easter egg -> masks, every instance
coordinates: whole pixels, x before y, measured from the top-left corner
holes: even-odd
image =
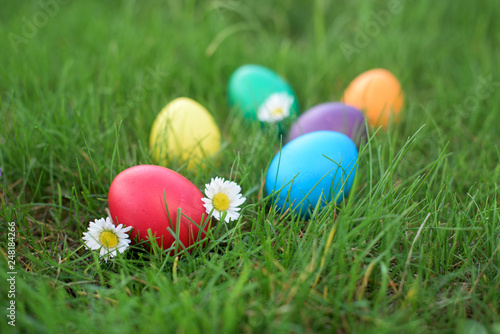
[[[289,84],[275,72],[263,66],[249,64],[239,67],[231,76],[228,85],[228,100],[229,106],[242,114],[246,119],[253,120],[257,120],[268,123],[276,123],[284,120],[297,114],[299,109],[297,98],[295,93]]]
[[[155,237],[158,244],[162,249],[168,249],[178,237],[183,246],[177,243],[178,249],[182,251],[183,247],[188,247],[197,241],[205,238],[210,224],[202,201],[203,195],[194,184],[178,173],[165,167],[153,165],[139,165],[127,169],[118,174],[111,183],[108,196],[108,203],[111,217],[116,225],[121,224],[132,226],[131,239],[136,241],[147,240],[149,231]],[[170,228],[176,236],[172,235],[168,228]]]
[[[370,125],[387,127],[392,117],[395,122],[399,121],[399,114],[403,105],[404,95],[400,84],[398,80],[392,73],[385,69],[378,68],[367,71],[361,74],[350,83],[344,93],[343,100],[346,104],[353,106],[363,111]]]
[[[292,126],[289,132],[288,141],[292,140],[303,134],[315,131],[326,130],[339,132],[345,134],[359,146],[360,142],[366,139],[367,135],[365,123],[365,119],[361,111],[353,107],[337,102],[330,102],[317,105],[302,113]]]
[[[162,165],[166,165],[173,159],[183,162],[187,162],[188,168],[192,169],[198,165],[203,164],[203,160],[212,156],[220,149],[220,131],[212,116],[202,105],[191,99],[184,97],[180,97],[168,103],[158,115],[155,120],[152,127],[149,142],[150,150],[154,161]]]
[[[282,211],[289,209],[305,218],[309,218],[309,213],[317,204],[321,207],[332,201],[340,202],[349,192],[354,180],[358,155],[357,149],[353,141],[342,133],[331,131],[315,131],[298,137],[288,143],[276,154],[271,163],[266,174],[265,190],[273,199],[273,203]]]

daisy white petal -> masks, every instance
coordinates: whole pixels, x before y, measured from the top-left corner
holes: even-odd
[[[272,123],[280,121],[289,116],[291,107],[294,101],[294,97],[285,92],[271,94],[261,105],[257,111],[257,116],[260,121],[264,122],[268,122]]]
[[[131,230],[131,226],[124,228],[122,224],[115,226],[110,217],[106,218],[97,219],[89,224],[88,231],[83,233],[84,246],[88,249],[95,250],[99,250],[100,257],[106,261],[111,258],[116,257],[117,251],[123,253],[128,248],[130,241],[128,233]]]
[[[246,198],[242,197],[236,197],[238,198],[234,198],[230,201],[232,202],[234,207],[237,207],[244,203],[246,200]]]
[[[240,214],[237,212],[241,209],[238,207],[245,202],[246,198],[242,197],[241,193],[241,187],[234,182],[217,177],[216,178],[212,178],[210,183],[205,185],[205,195],[208,197],[202,198],[206,212],[216,219],[220,220],[224,213],[226,213],[224,220],[227,223],[232,220],[237,220]]]

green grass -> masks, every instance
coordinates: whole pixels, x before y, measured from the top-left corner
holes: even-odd
[[[409,1],[349,60],[341,51],[341,43],[354,44],[358,31],[374,20],[373,14],[390,7],[387,1],[201,1],[83,1],[60,4],[50,19],[14,49],[9,32],[22,37],[25,24],[42,10],[39,2],[4,1],[0,15],[0,157],[1,250],[0,297],[2,310],[8,307],[7,222],[16,222],[16,327],[9,326],[5,315],[0,320],[1,333],[150,333],[164,332],[187,333],[306,333],[310,332],[357,333],[500,333],[500,207],[499,203],[500,157],[500,72],[498,68],[499,6],[494,1],[478,3],[466,1]],[[406,94],[403,121],[386,131],[370,130],[370,142],[361,149],[356,183],[348,199],[336,207],[332,203],[307,222],[292,214],[281,215],[269,206],[269,199],[260,195],[266,168],[281,145],[274,131],[247,124],[227,107],[226,86],[231,72],[244,63],[258,63],[273,69],[287,79],[296,91],[302,110],[322,102],[339,100],[343,90],[356,75],[375,66],[389,69],[400,78]],[[194,98],[210,110],[221,129],[224,144],[211,169],[189,171],[175,161],[170,167],[187,177],[201,190],[214,175],[229,178],[240,184],[246,197],[242,219],[228,226],[217,225],[207,246],[177,260],[158,251],[149,253],[136,245],[112,262],[100,263],[95,253],[84,250],[81,237],[91,220],[106,216],[107,192],[115,174],[131,166],[151,163],[147,145],[151,124],[163,105],[180,95]]]

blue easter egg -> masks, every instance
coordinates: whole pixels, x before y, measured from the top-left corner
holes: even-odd
[[[266,177],[265,187],[267,195],[272,195],[273,202],[280,210],[284,211],[289,208],[305,218],[309,218],[309,210],[313,209],[320,200],[320,208],[334,200],[338,203],[349,193],[353,183],[357,166],[358,152],[355,144],[349,137],[341,133],[333,131],[318,131],[305,134],[289,142],[274,157],[268,169]]]

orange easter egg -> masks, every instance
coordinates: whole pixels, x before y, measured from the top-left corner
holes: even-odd
[[[370,125],[387,127],[391,119],[397,122],[399,121],[400,112],[403,104],[404,96],[400,83],[396,77],[389,71],[385,69],[379,68],[367,71],[356,77],[349,85],[345,91],[342,99],[344,103],[355,107],[363,111],[367,120]]]

